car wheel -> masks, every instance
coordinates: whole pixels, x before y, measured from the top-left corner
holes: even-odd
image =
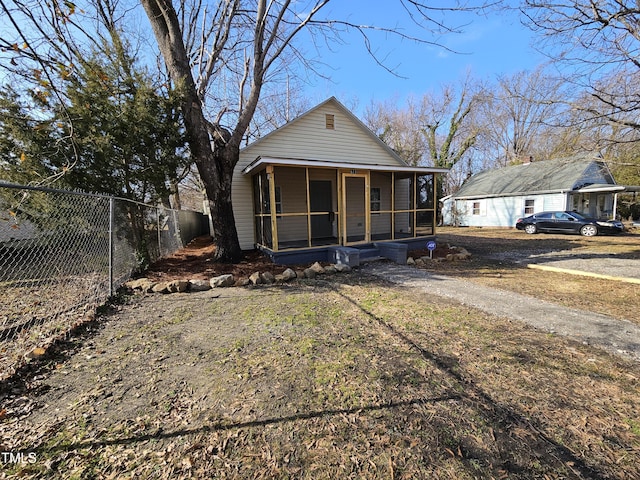
[[[580,234],[584,236],[593,236],[597,235],[598,231],[597,227],[594,225],[584,225],[580,230]]]
[[[537,228],[536,225],[532,224],[529,224],[525,226],[524,231],[529,234],[534,234],[537,232]]]

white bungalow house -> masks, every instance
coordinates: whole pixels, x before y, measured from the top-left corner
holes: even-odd
[[[410,167],[344,106],[332,97],[299,117],[244,148],[234,173],[232,199],[241,249],[260,249],[278,263],[298,263],[314,260],[326,260],[353,264],[368,256],[380,256],[402,261],[408,248],[423,247],[426,241],[435,236],[436,200],[436,173],[446,173],[446,169]]]
[[[482,172],[468,179],[456,193],[442,199],[442,217],[444,225],[491,227],[513,227],[518,218],[542,211],[565,210],[576,211],[590,217],[601,219],[615,218],[617,194],[628,188],[617,184],[605,162],[592,156],[575,156],[569,158],[532,162]]]

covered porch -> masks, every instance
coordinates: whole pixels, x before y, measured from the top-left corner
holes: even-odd
[[[640,186],[628,186],[613,184],[591,184],[570,193],[570,198],[569,203],[572,209],[584,215],[603,220],[614,219],[618,219],[618,209],[619,195],[626,193],[637,194],[640,190]]]
[[[265,157],[260,157],[243,169],[243,175],[251,176],[253,188],[253,208],[256,245],[278,263],[297,263],[310,260],[334,260],[328,256],[335,255],[337,246],[363,250],[388,252],[397,242],[412,248],[416,246],[424,247],[426,240],[435,236],[436,214],[436,175],[448,171],[444,169],[402,166],[385,166]],[[381,251],[377,245],[388,244]]]

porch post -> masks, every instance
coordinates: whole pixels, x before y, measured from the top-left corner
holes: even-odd
[[[341,198],[342,192],[341,179],[340,170],[336,168],[336,220],[336,224],[337,244],[343,244],[342,237],[342,217],[344,212],[341,207],[342,197]]]
[[[417,216],[417,196],[418,192],[417,185],[417,174],[415,171],[413,174],[413,206],[412,204],[413,212],[413,216],[412,237],[415,238],[416,236],[416,230],[417,224],[416,226]]]
[[[266,169],[269,185],[269,192],[270,212],[272,232],[272,241],[273,251],[279,251],[278,244],[277,219],[276,205],[275,182],[274,168],[271,164]]]
[[[310,198],[310,179],[309,168],[307,167],[305,168],[306,188],[306,194],[307,216],[307,235],[308,247],[312,247],[312,238],[311,221]]]
[[[613,215],[612,220],[616,220],[617,216],[617,212],[616,214],[617,209],[617,205],[618,193],[614,193],[613,205],[612,212]]]
[[[432,175],[433,183],[432,181],[433,191],[433,218],[432,231],[432,235],[436,235],[436,226],[438,225],[438,221],[439,205],[437,195],[437,176],[434,172]]]
[[[343,189],[343,184],[342,186],[343,179],[342,172],[338,169],[336,169],[337,187],[337,198],[338,220],[338,243],[343,246],[346,242],[346,239],[343,238],[345,230],[345,226],[343,223],[346,217],[346,212],[344,208]]]
[[[391,231],[392,240],[395,240],[395,209],[396,211],[395,204],[395,172],[391,172],[391,225],[392,233]]]

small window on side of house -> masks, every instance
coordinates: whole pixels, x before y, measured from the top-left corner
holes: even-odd
[[[282,213],[281,187],[276,185],[275,190],[275,205],[277,215]]]
[[[332,114],[326,114],[325,117],[326,125],[326,129],[331,129],[331,130],[335,129],[335,116]]]
[[[534,204],[535,206],[535,201],[532,199],[526,199],[525,201],[524,214],[526,215],[530,215],[534,213],[535,213]]]
[[[481,214],[481,208],[479,200],[478,202],[473,202],[472,207],[472,215],[477,216]]]
[[[372,187],[370,193],[370,203],[371,207],[370,207],[372,212],[376,212],[381,210],[381,189],[378,187]]]

